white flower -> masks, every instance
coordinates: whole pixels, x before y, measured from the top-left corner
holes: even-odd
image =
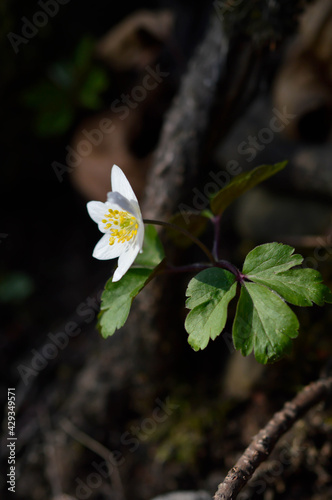
[[[93,257],[100,260],[106,260],[118,257],[118,266],[114,273],[112,281],[114,282],[119,281],[128,270],[135,260],[138,253],[142,251],[144,236],[144,225],[138,202],[129,182],[123,172],[117,165],[113,165],[111,176],[112,192],[107,193],[107,201],[103,203],[99,201],[91,201],[87,203],[87,209],[90,216],[98,225],[99,230],[104,234],[95,247],[93,253]]]

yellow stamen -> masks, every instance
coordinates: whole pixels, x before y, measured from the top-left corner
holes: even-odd
[[[108,213],[105,214],[105,218],[101,220],[104,225],[104,227],[110,235],[109,244],[112,245],[116,242],[119,243],[123,243],[131,241],[132,239],[136,237],[138,230],[138,224],[137,219],[133,215],[126,211],[120,211],[116,210],[108,209]]]

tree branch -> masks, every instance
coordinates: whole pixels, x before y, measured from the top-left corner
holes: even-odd
[[[234,500],[240,491],[246,484],[260,464],[267,459],[279,438],[289,430],[294,423],[312,407],[332,394],[332,376],[312,383],[307,386],[291,401],[286,403],[281,411],[277,412],[264,428],[254,437],[252,443],[249,445],[235,465],[228,473],[223,482],[219,484],[214,500]]]
[[[218,87],[220,80],[229,79],[227,68],[228,40],[220,23],[212,12],[210,21],[203,39],[196,49],[188,65],[187,72],[183,75],[178,92],[165,118],[164,124],[156,151],[153,165],[149,174],[144,198],[142,204],[142,212],[146,218],[168,219],[177,210],[177,206],[197,181],[201,165],[202,158],[206,149],[207,131],[210,121],[210,115],[218,97]],[[222,97],[223,102],[228,100],[229,96],[226,91]]]

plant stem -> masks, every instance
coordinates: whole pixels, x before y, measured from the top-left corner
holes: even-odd
[[[235,275],[237,281],[242,284],[244,281],[244,275],[234,265],[229,262],[225,260],[220,259],[220,225],[221,215],[218,215],[211,218],[211,220],[214,226],[214,237],[212,254],[217,262],[217,267],[219,267],[229,271]]]
[[[150,224],[164,226],[180,232],[189,238],[197,245],[198,245],[212,263],[216,265],[216,261],[209,249],[198,239],[189,232],[186,230],[172,223],[162,221],[147,219],[143,219],[143,223]]]
[[[229,271],[235,275],[236,279],[239,283],[243,283],[244,279],[244,275],[231,263],[225,260],[218,260],[219,234],[219,230],[220,216],[216,216],[213,220],[215,227],[215,234],[213,250],[213,255],[205,245],[188,231],[172,223],[162,221],[147,219],[143,219],[143,223],[164,226],[180,232],[192,240],[195,244],[199,246],[209,259],[212,265]],[[197,263],[192,265],[176,267],[176,266],[169,265],[164,271],[169,272],[192,272],[198,270],[203,270],[212,266],[208,264],[201,264]]]
[[[218,260],[220,259],[219,251],[220,235],[220,225],[221,215],[218,215],[211,218],[211,220],[214,226],[214,237],[213,248],[212,253],[215,259]]]
[[[234,274],[236,278],[239,283],[243,283],[244,282],[244,278],[245,276],[240,272],[238,268],[231,263],[225,260],[219,260],[216,265],[221,268],[229,271]]]
[[[193,264],[181,266],[174,266],[170,264],[168,264],[164,271],[164,272],[173,273],[190,272],[201,271],[209,268],[212,267],[212,264],[206,263],[195,263]]]

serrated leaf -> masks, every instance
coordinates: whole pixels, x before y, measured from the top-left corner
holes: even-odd
[[[236,199],[250,189],[267,179],[281,170],[287,165],[287,160],[273,165],[263,165],[255,168],[249,172],[245,172],[233,178],[227,185],[214,195],[210,204],[212,212],[216,215],[222,214],[227,207]]]
[[[330,302],[332,298],[332,293],[322,282],[322,276],[318,271],[311,269],[289,269],[292,267],[300,265],[303,260],[302,256],[294,253],[295,248],[275,242],[255,247],[246,257],[243,268],[243,272],[249,280],[266,286],[278,293],[283,299],[292,304],[299,306],[311,306],[315,303],[321,306],[326,302]]]
[[[188,220],[187,222],[181,213],[177,213],[168,221],[186,230],[194,236],[199,237],[205,230],[209,219],[205,214],[188,213],[186,216]],[[171,228],[167,228],[167,233],[168,235],[176,245],[182,248],[186,248],[193,244],[193,241],[188,237],[176,230]]]
[[[280,295],[285,300],[293,305],[302,306],[311,306],[315,303],[320,306],[324,305],[325,302],[329,302],[332,298],[330,290],[322,283],[322,276],[318,271],[311,269],[296,269],[282,273],[263,278],[264,279],[256,278],[254,279],[249,276],[254,281],[269,287]]]
[[[298,254],[294,254],[294,248],[290,246],[275,242],[273,242],[257,246],[252,250],[251,250],[246,257],[243,267],[243,274],[254,276],[264,275],[264,272],[271,273],[277,273],[289,270],[290,268],[301,264],[303,260],[302,256]]]
[[[134,264],[118,282],[113,282],[111,278],[106,284],[102,295],[102,299],[98,321],[98,327],[103,337],[106,338],[114,334],[115,330],[121,328],[125,323],[128,317],[133,300],[152,278],[158,269],[163,265],[164,251],[156,230],[153,225],[146,225],[144,240],[143,251],[136,259]]]
[[[249,355],[253,349],[257,361],[264,364],[268,362],[275,361],[291,351],[292,339],[297,337],[299,325],[296,315],[280,297],[266,287],[255,283],[247,283],[242,287],[233,327],[233,340],[235,348],[241,351],[244,356]]]
[[[145,225],[145,232],[144,239],[143,252],[138,255],[134,262],[134,266],[140,267],[155,268],[162,260],[165,256],[163,246],[159,238],[156,228],[152,225]]]
[[[196,275],[189,283],[187,290],[187,296],[186,307],[191,310],[187,316],[185,323],[186,330],[189,334],[188,341],[194,350],[204,349],[207,345],[210,339],[213,340],[221,333],[225,326],[227,318],[227,309],[229,303],[236,293],[236,285],[235,276],[231,273],[225,270],[218,268],[211,268],[203,271]]]
[[[105,289],[102,295],[102,300],[100,310],[101,314],[99,319],[98,326],[103,337],[106,338],[114,334],[115,330],[121,328],[127,320],[133,300],[145,285],[153,271],[147,268],[130,268],[127,272],[118,282],[112,282],[112,278],[105,284]]]

